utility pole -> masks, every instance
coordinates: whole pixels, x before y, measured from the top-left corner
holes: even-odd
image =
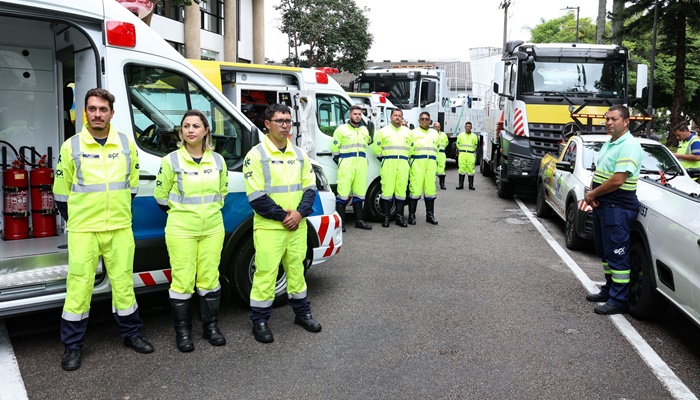
[[[575,42],[578,43],[579,39],[579,15],[580,7],[579,6],[575,7],[567,7],[561,10],[576,10],[576,29]]]
[[[499,6],[499,9],[503,9],[504,11],[504,22],[503,43],[503,51],[505,51],[506,44],[507,40],[507,29],[508,9],[511,4],[511,0],[502,0],[502,1]]]
[[[652,42],[650,66],[650,80],[648,94],[648,105],[647,110],[648,114],[653,116],[653,108],[652,104],[654,84],[654,76],[655,64],[656,50],[657,34],[658,22],[659,4],[658,0],[655,0],[654,5],[654,18],[653,25]],[[648,138],[650,131],[651,127],[651,123],[648,123],[646,127],[646,135]]]

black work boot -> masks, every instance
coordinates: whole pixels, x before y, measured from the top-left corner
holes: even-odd
[[[226,344],[226,338],[220,331],[218,327],[218,317],[220,305],[220,297],[221,291],[217,290],[216,292],[207,293],[206,295],[200,296],[200,313],[202,322],[203,332],[202,337],[210,342],[210,344],[214,346],[221,346]]]
[[[362,202],[353,203],[353,208],[356,220],[355,225],[356,228],[367,230],[371,230],[372,226],[368,224],[364,221],[364,214],[362,205]]]
[[[459,186],[455,188],[457,189],[455,190],[460,190],[464,189],[464,185],[465,175],[463,174],[459,174]]]
[[[475,190],[475,188],[473,184],[474,182],[474,176],[468,176],[469,187],[469,190]]]
[[[397,209],[395,222],[397,226],[406,227],[408,226],[403,217],[404,207],[405,201],[403,200],[396,200],[396,209]]]
[[[393,201],[389,200],[380,199],[381,204],[382,208],[384,214],[382,223],[382,227],[388,228],[390,225],[390,211],[392,202]]]
[[[439,175],[439,181],[440,189],[442,190],[446,190],[445,181],[446,176],[444,175]]]
[[[172,311],[176,336],[176,344],[179,351],[184,352],[190,352],[194,350],[194,344],[191,337],[192,325],[192,319],[190,311],[190,303],[189,299],[183,300],[170,298],[170,302]]]
[[[412,225],[416,225],[416,216],[415,216],[417,208],[418,199],[408,199],[409,210],[408,219],[408,224]]]
[[[346,211],[346,205],[341,203],[336,202],[336,212],[340,215],[342,228],[342,232],[346,232],[345,223],[345,218],[346,214],[345,209]]]
[[[426,213],[426,222],[427,222],[434,225],[438,225],[438,221],[434,218],[434,207],[435,199],[425,199]]]

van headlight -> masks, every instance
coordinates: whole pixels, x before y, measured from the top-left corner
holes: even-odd
[[[321,166],[313,164],[312,167],[315,174],[317,190],[320,191],[330,191],[330,188],[328,180]]]

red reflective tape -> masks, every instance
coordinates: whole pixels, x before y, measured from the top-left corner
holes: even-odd
[[[169,269],[167,270],[163,270],[163,274],[164,274],[168,282],[172,282],[171,270]]]
[[[329,244],[329,245],[329,246],[326,250],[323,257],[328,257],[332,255],[333,255],[334,246],[334,242],[332,238]]]
[[[143,282],[145,286],[155,286],[156,284],[155,280],[153,278],[150,273],[140,273],[139,276]]]
[[[339,227],[340,225],[340,219],[338,215],[337,214],[333,214],[334,219],[335,223],[335,226],[333,227]]]
[[[323,244],[325,240],[326,235],[328,231],[328,227],[330,218],[327,216],[322,216],[321,220],[321,224],[318,233],[320,241],[320,244]]]

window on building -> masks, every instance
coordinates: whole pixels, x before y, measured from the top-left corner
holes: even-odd
[[[218,59],[219,53],[215,51],[205,49],[201,49],[200,53],[200,57],[202,60],[217,61]]]
[[[184,44],[167,40],[166,41],[166,42],[179,52],[184,58],[185,55],[185,48]]]
[[[208,31],[219,34],[223,34],[224,3],[223,0],[208,0],[208,1],[200,3],[201,17],[201,28]]]
[[[156,4],[155,14],[171,19],[181,22],[183,22],[184,18],[184,12],[183,7],[176,5],[174,0],[160,0]]]

